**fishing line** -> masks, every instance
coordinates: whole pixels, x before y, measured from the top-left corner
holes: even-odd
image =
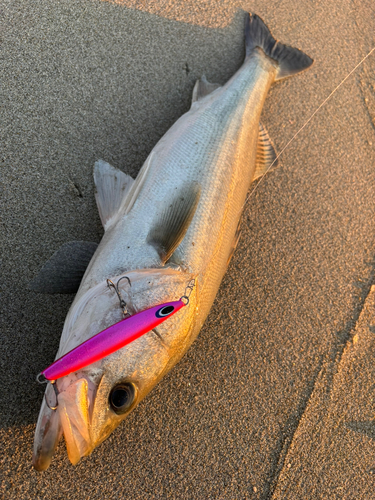
[[[302,126],[293,136],[276,156],[276,157],[271,164],[266,170],[264,174],[254,188],[248,195],[244,203],[246,203],[258,187],[266,175],[278,159],[295,139],[300,133],[320,110],[331,98],[336,92],[344,83],[371,54],[375,51],[375,46],[368,53],[347,75],[326,98],[317,108],[308,119]]]

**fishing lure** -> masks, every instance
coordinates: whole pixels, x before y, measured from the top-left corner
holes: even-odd
[[[37,379],[40,383],[50,382],[55,385],[56,380],[81,369],[93,363],[102,359],[132,342],[159,325],[189,303],[189,297],[195,283],[193,279],[188,285],[183,296],[177,301],[162,303],[132,315],[127,312],[125,301],[122,298],[118,286],[121,279],[127,279],[131,286],[129,278],[124,276],[118,280],[116,287],[111,280],[107,280],[108,286],[114,287],[119,299],[125,318],[95,335],[79,345],[64,355],[38,374]]]

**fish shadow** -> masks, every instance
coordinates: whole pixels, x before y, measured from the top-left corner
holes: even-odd
[[[44,34],[43,79],[32,64],[25,64],[21,74],[33,83],[25,86],[25,98],[20,91],[19,100],[24,99],[23,133],[22,142],[15,133],[13,139],[19,155],[31,164],[40,164],[40,158],[47,158],[42,179],[30,176],[24,179],[29,189],[19,201],[23,231],[9,243],[9,258],[2,263],[3,284],[1,326],[2,337],[0,358],[1,362],[0,428],[25,425],[36,422],[44,390],[35,380],[36,374],[52,362],[57,351],[64,320],[74,297],[58,295],[50,296],[38,294],[26,289],[26,285],[38,272],[45,262],[63,242],[82,239],[100,240],[102,234],[95,205],[92,172],[94,161],[101,158],[132,175],[136,175],[152,148],[174,122],[190,107],[192,90],[196,80],[205,74],[209,80],[224,83],[240,66],[244,57],[243,28],[245,13],[238,9],[225,27],[211,28],[163,18],[159,15],[105,2],[96,2],[90,12],[85,11],[85,24],[67,16],[61,5],[54,4],[54,30],[43,30],[43,17],[35,17],[34,31]],[[39,117],[37,150],[30,147],[36,118],[27,119],[37,112]],[[53,177],[57,190],[39,190],[40,181],[49,186],[48,176]],[[38,54],[40,50],[38,37],[29,46],[30,53]],[[42,193],[34,199],[30,208],[29,192]],[[11,222],[17,225],[17,216],[10,212]],[[144,31],[144,37],[135,36],[140,30]],[[80,188],[74,190],[67,179]]]

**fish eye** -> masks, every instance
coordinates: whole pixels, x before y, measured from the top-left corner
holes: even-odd
[[[174,306],[170,305],[169,306],[165,306],[161,308],[155,313],[156,317],[160,318],[163,317],[170,315],[174,310]]]
[[[136,388],[132,383],[128,382],[124,382],[114,387],[111,391],[109,397],[109,401],[111,406],[113,410],[116,414],[120,415],[126,412],[130,408],[133,403],[135,399],[136,393]]]

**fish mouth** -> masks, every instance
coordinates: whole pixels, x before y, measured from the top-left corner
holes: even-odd
[[[96,388],[92,381],[87,378],[80,378],[70,384],[67,389],[59,393],[57,410],[60,418],[66,444],[69,459],[73,465],[77,464],[81,457],[90,454],[94,447],[91,435],[91,418],[94,399]]]
[[[43,402],[36,429],[34,442],[33,465],[36,470],[45,471],[49,466],[58,443],[63,433],[65,439],[69,460],[75,466],[82,456],[90,454],[94,447],[91,435],[91,418],[96,390],[96,386],[88,377],[75,375],[64,378],[57,382],[58,393],[56,410],[51,410],[44,400]],[[47,387],[46,394],[46,400],[51,401],[51,387]]]
[[[35,432],[33,454],[32,462],[35,469],[39,471],[45,471],[49,466],[62,434],[62,428],[59,416],[57,412],[50,409],[44,399],[40,412]],[[48,387],[45,393],[49,392]]]

